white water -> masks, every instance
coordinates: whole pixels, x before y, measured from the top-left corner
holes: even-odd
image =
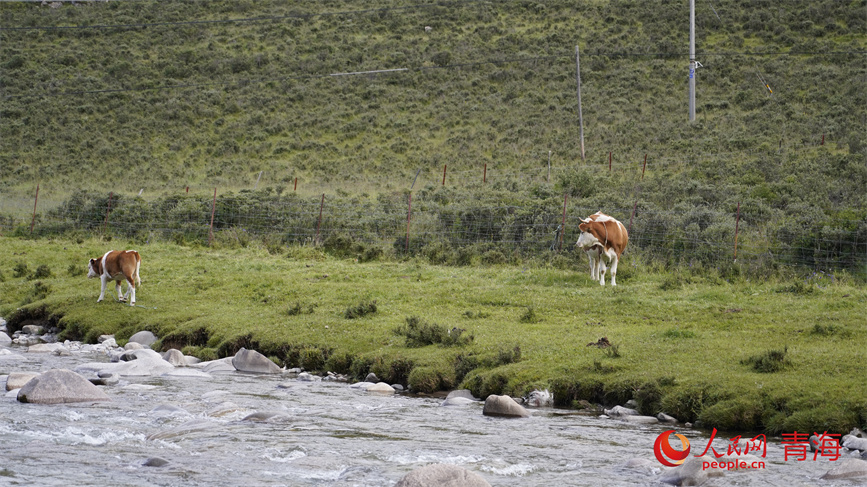
[[[169,486],[192,485],[248,486],[390,486],[412,470],[430,463],[452,463],[478,473],[494,486],[662,486],[652,448],[657,435],[671,427],[636,425],[560,409],[534,409],[527,420],[483,417],[481,405],[441,407],[441,399],[396,395],[371,395],[340,383],[302,382],[287,378],[230,373],[204,378],[177,377],[123,378],[120,384],[104,388],[113,401],[96,404],[43,405],[19,403],[14,396],[0,397],[0,485],[67,486]],[[778,440],[769,442],[765,470],[729,472],[704,484],[714,486],[848,486],[860,484],[848,481],[825,482],[818,478],[835,464],[828,460],[786,461]],[[11,348],[27,360],[0,359],[0,375],[18,371],[42,372],[51,368],[74,368],[77,364],[99,360],[96,355],[58,356],[26,352],[24,347]],[[698,454],[708,443],[707,433],[678,426],[677,432],[686,435]],[[624,468],[625,461],[634,458],[653,460],[656,468],[645,470]],[[285,414],[266,422],[242,421],[253,412],[280,412]],[[156,457],[169,461],[165,466],[143,466],[146,460]],[[714,445],[717,451],[725,451],[728,438],[718,438]]]

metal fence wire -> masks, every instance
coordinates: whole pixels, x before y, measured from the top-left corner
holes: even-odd
[[[335,195],[299,196],[294,193],[279,195],[262,191],[243,191],[232,194],[168,196],[149,201],[143,198],[79,191],[48,210],[34,212],[33,220],[9,216],[7,209],[24,203],[0,203],[0,233],[44,235],[79,233],[125,237],[144,241],[165,240],[182,243],[219,244],[245,243],[256,237],[278,245],[326,245],[353,252],[370,246],[399,255],[424,255],[435,257],[437,253],[469,249],[494,263],[516,253],[526,256],[575,251],[579,220],[601,209],[569,204],[568,197],[546,198],[519,205],[502,204],[493,198],[452,199],[440,192],[423,190],[413,194],[406,192],[382,193],[374,199]],[[633,207],[601,208],[629,228],[629,252],[640,252],[649,258],[669,262],[697,262],[715,264],[734,261],[828,269],[841,268],[863,271],[867,265],[867,221],[858,215],[830,217],[807,211],[769,220],[766,215],[745,205],[736,209],[701,206],[683,210],[662,211],[637,202]]]

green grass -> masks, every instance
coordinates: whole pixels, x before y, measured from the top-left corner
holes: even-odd
[[[241,346],[258,349],[282,365],[350,373],[361,379],[368,372],[409,384],[416,392],[467,386],[476,394],[524,394],[536,387],[553,389],[557,405],[570,406],[583,399],[610,405],[637,398],[643,413],[666,412],[682,419],[725,430],[804,431],[842,431],[867,425],[867,346],[867,329],[864,322],[867,292],[863,283],[843,275],[809,293],[779,292],[791,285],[792,278],[722,280],[697,274],[673,289],[663,285],[670,277],[639,262],[617,289],[592,283],[583,265],[574,270],[555,268],[542,262],[521,266],[436,266],[419,259],[360,263],[351,258],[337,258],[311,247],[292,247],[276,253],[254,242],[244,249],[189,247],[165,243],[141,245],[120,241],[45,239],[34,240],[0,237],[0,313],[15,331],[27,317],[57,322],[64,338],[94,341],[101,334],[114,333],[121,344],[134,333],[146,328],[162,339],[155,347],[174,347],[208,359],[232,354]],[[137,308],[107,300],[96,304],[100,284],[74,270],[110,248],[136,248],[143,256]],[[409,343],[398,331],[411,316],[450,330],[457,327],[473,339],[450,345]],[[785,367],[759,373],[749,364],[778,350],[785,350]],[[375,301],[377,312],[346,319],[347,309]],[[589,346],[603,336],[617,347],[616,352]],[[22,263],[46,276],[14,272]],[[526,320],[529,309],[538,319]]]

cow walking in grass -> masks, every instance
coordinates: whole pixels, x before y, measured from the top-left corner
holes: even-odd
[[[134,306],[136,299],[136,284],[141,284],[139,273],[141,261],[140,255],[135,250],[117,251],[112,250],[107,252],[100,258],[90,259],[87,278],[100,278],[101,284],[101,290],[98,302],[103,301],[108,281],[115,281],[119,301],[125,301],[130,297],[130,306]],[[121,293],[121,280],[126,280],[128,284],[126,295]]]
[[[628,242],[628,232],[622,223],[612,217],[601,212],[597,212],[586,219],[582,219],[579,225],[580,235],[576,245],[588,255],[590,266],[591,279],[600,281],[600,285],[605,286],[605,280],[606,264],[611,270],[611,285],[616,287],[616,279],[617,267],[620,257]]]

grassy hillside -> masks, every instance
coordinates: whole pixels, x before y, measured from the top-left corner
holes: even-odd
[[[684,421],[700,420],[707,428],[775,433],[797,431],[846,433],[853,427],[867,427],[867,397],[864,313],[867,291],[846,274],[726,280],[713,271],[667,273],[634,257],[620,269],[618,288],[601,288],[585,273],[539,261],[516,266],[443,267],[421,260],[363,263],[327,255],[317,248],[297,247],[275,256],[262,247],[202,249],[163,243],[113,242],[117,249],[135,246],[143,257],[136,307],[113,302],[111,289],[98,305],[99,281],[84,278],[86,259],[103,253],[107,243],[97,240],[25,240],[0,236],[0,312],[13,332],[34,321],[62,328],[61,338],[94,341],[102,334],[113,333],[121,344],[138,330],[149,329],[161,338],[155,349],[177,348],[206,359],[232,355],[242,346],[261,351],[282,365],[345,373],[362,380],[370,370],[388,382],[401,382],[419,393],[465,386],[482,398],[489,394],[526,394],[534,388],[550,388],[559,406],[578,406],[582,400],[611,406],[635,397],[645,415],[665,411]],[[604,336],[610,347],[595,347]]]
[[[57,7],[35,3],[0,4],[0,84],[3,100],[0,116],[0,191],[31,194],[38,181],[45,196],[61,197],[74,188],[155,193],[187,186],[234,189],[252,186],[262,170],[261,186],[288,186],[300,177],[303,188],[376,191],[408,187],[419,168],[423,179],[435,180],[446,163],[451,172],[479,178],[484,163],[495,177],[542,179],[550,154],[555,170],[580,163],[574,46],[580,46],[587,164],[607,166],[609,151],[620,170],[635,172],[647,153],[651,171],[683,179],[726,185],[770,186],[767,199],[789,190],[814,202],[864,208],[865,116],[865,2],[832,0],[783,2],[725,0],[697,3],[698,122],[687,124],[688,6],[663,1],[457,1],[438,4],[384,1],[160,1],[64,3]],[[397,69],[403,71],[337,76],[332,74]]]

